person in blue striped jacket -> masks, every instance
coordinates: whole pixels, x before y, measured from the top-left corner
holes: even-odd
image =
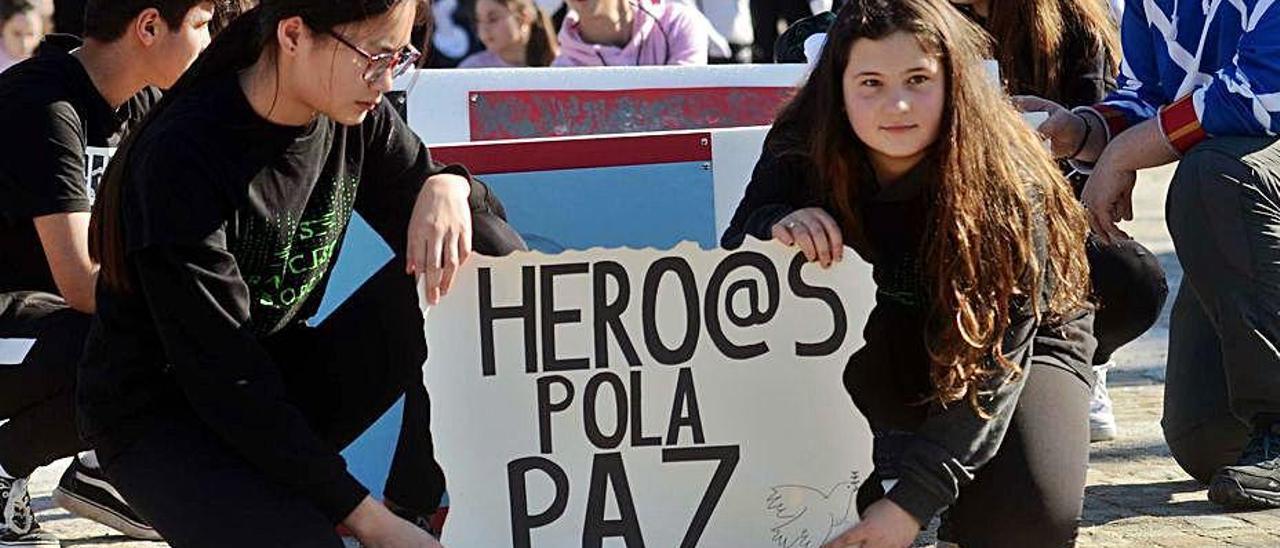
[[[1126,0],[1122,17],[1123,62],[1117,89],[1099,104],[1069,110],[1041,98],[1018,98],[1024,111],[1049,111],[1050,117],[1039,130],[1050,139],[1054,154],[1092,172],[1082,195],[1093,230],[1106,239],[1129,238],[1116,224],[1133,218],[1132,196],[1136,171],[1181,160],[1168,191],[1166,218],[1185,275],[1171,317],[1163,425],[1166,441],[1180,465],[1196,479],[1209,483],[1209,499],[1230,507],[1280,507],[1280,141],[1280,3],[1273,0]]]

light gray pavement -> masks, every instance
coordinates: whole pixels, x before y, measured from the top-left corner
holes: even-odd
[[[1205,489],[1180,470],[1171,459],[1159,429],[1168,331],[1168,305],[1157,326],[1141,338],[1115,353],[1118,364],[1109,379],[1121,431],[1117,440],[1093,445],[1080,541],[1081,547],[1210,547],[1227,546],[1280,547],[1280,510],[1225,513],[1207,501]],[[1163,220],[1165,190],[1172,167],[1142,173],[1135,194],[1135,220],[1122,227],[1158,255],[1169,277],[1170,295],[1174,295],[1182,276]],[[33,479],[33,497],[42,525],[64,538],[64,546],[125,548],[161,547],[165,544],[129,541],[106,528],[72,516],[54,506],[48,496],[65,464],[61,463],[41,470]],[[921,536],[921,545],[931,544],[930,533]]]
[[[1171,459],[1159,426],[1167,349],[1169,310],[1182,277],[1164,221],[1164,201],[1167,182],[1173,171],[1171,167],[1142,173],[1135,194],[1135,220],[1124,227],[1134,237],[1149,247],[1160,259],[1169,279],[1170,297],[1158,325],[1142,337],[1116,353],[1117,368],[1110,373],[1109,383],[1121,432],[1117,440],[1092,446],[1080,545],[1090,547],[1208,547],[1227,546],[1280,547],[1280,510],[1225,513],[1207,500],[1205,488],[1186,475]]]

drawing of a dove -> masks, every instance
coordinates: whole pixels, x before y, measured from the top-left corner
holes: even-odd
[[[818,548],[831,537],[845,529],[841,526],[848,523],[858,483],[856,473],[851,481],[840,482],[826,492],[803,485],[785,485],[773,487],[766,499],[766,510],[784,522],[772,528],[774,543],[783,548]]]

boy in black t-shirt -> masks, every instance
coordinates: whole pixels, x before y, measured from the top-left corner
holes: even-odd
[[[89,217],[98,182],[121,137],[159,100],[158,88],[170,87],[210,42],[208,26],[215,7],[210,0],[89,0],[85,8],[84,41],[69,35],[49,36],[33,57],[0,75],[0,116],[8,129],[0,135],[0,358],[0,507],[0,546],[59,546],[59,540],[40,530],[29,507],[26,479],[36,468],[87,448],[77,435],[74,414],[76,367],[95,305],[96,266],[89,258],[87,240]],[[159,539],[154,530],[123,503],[98,470],[92,452],[75,458],[54,495],[63,507],[138,538]]]

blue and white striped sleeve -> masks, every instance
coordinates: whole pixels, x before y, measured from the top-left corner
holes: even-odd
[[[1108,132],[1108,140],[1128,128],[1157,116],[1159,106],[1169,101],[1159,86],[1160,81],[1156,49],[1158,44],[1154,43],[1149,20],[1142,0],[1127,0],[1121,16],[1122,60],[1120,73],[1117,77],[1117,88],[1106,97],[1101,103],[1080,109],[1091,111],[1104,121]],[[1155,17],[1164,17],[1163,13],[1156,13]]]
[[[1172,145],[1181,153],[1212,136],[1273,136],[1280,132],[1280,6],[1267,0],[1259,1],[1243,21],[1245,28],[1233,59],[1214,74],[1210,82],[1161,110],[1161,126]]]

